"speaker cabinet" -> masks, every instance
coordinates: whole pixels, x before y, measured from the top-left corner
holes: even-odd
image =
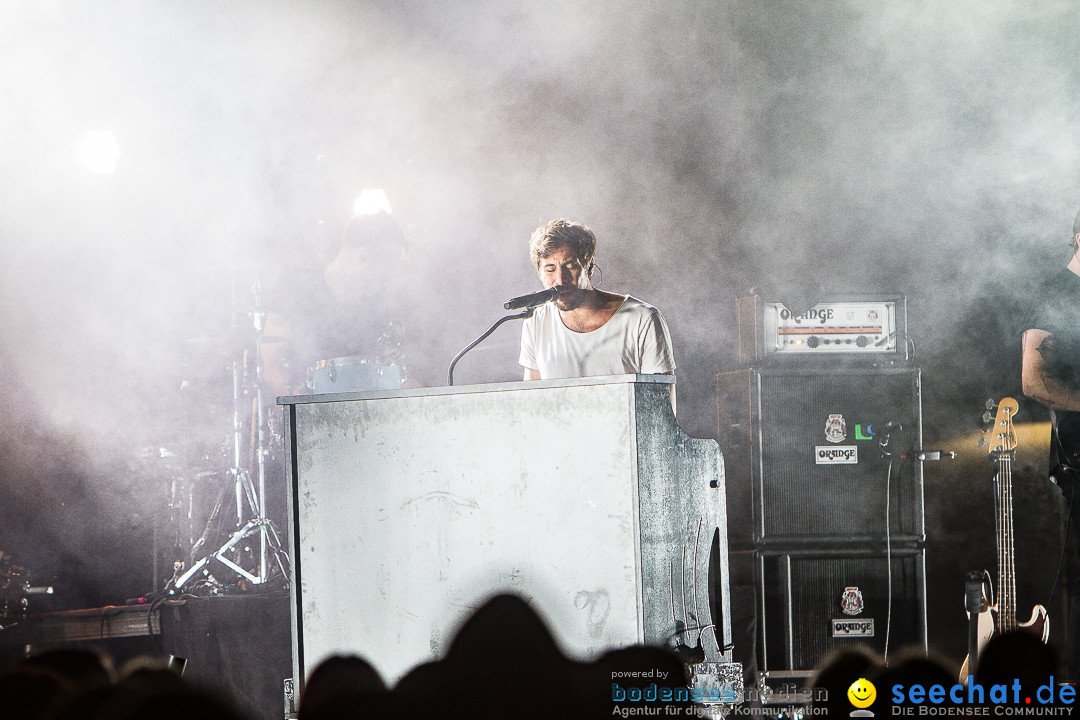
[[[890,367],[828,371],[818,368],[744,369],[717,375],[718,437],[725,458],[728,493],[729,538],[732,549],[849,544],[882,539],[890,532],[896,542],[921,542],[924,538],[923,482],[921,464],[912,457],[922,443],[920,370]]]
[[[915,646],[926,652],[925,557],[922,548],[905,547],[888,552],[883,548],[795,552],[758,552],[761,668],[765,670],[812,670],[831,652],[859,646],[869,647],[880,655]]]

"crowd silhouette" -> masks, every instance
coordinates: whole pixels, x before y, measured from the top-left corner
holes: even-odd
[[[814,678],[811,696],[823,715],[834,717],[858,716],[851,713],[855,708],[848,695],[848,689],[859,679],[868,679],[875,689],[876,697],[867,710],[875,716],[949,714],[948,708],[968,707],[1021,706],[1030,714],[1033,706],[1060,707],[1071,706],[1074,688],[1063,682],[1056,651],[1031,633],[1021,629],[993,635],[974,664],[974,671],[963,685],[959,680],[959,668],[932,652],[926,653],[919,649],[905,649],[887,663],[867,648],[857,647],[836,652],[824,659]],[[897,711],[898,706],[911,712]]]
[[[415,666],[391,688],[366,659],[350,656],[330,657],[319,664],[307,679],[297,712],[298,720],[340,720],[366,718],[591,718],[612,716],[612,677],[658,677],[672,687],[686,687],[684,665],[674,653],[657,647],[633,646],[610,651],[591,662],[573,661],[562,652],[546,624],[526,601],[513,595],[497,595],[474,612],[459,629],[443,658]],[[191,684],[166,663],[143,658],[116,670],[107,655],[88,649],[50,650],[23,660],[0,675],[0,711],[0,717],[40,720],[129,720],[187,718],[206,720],[269,720],[242,715],[229,699]],[[654,708],[665,704],[664,700],[648,701]]]
[[[465,621],[442,658],[416,666],[391,687],[365,658],[344,655],[327,658],[308,676],[297,710],[297,720],[349,720],[389,718],[609,718],[626,708],[651,708],[658,715],[689,717],[704,716],[685,695],[665,698],[655,687],[686,688],[687,678],[682,660],[669,649],[636,645],[607,652],[590,663],[567,658],[542,619],[525,600],[510,594],[491,598]],[[89,648],[64,648],[44,651],[23,659],[0,673],[0,717],[31,720],[164,720],[196,718],[203,720],[270,720],[243,714],[228,698],[184,680],[181,667],[143,656],[116,669],[107,654]],[[870,680],[878,691],[869,711],[878,717],[895,715],[894,707],[932,703],[927,693],[908,693],[908,689],[941,687],[946,699],[936,704],[1001,704],[1001,697],[991,697],[991,687],[1007,687],[1006,704],[1033,697],[1041,704],[1071,704],[1058,679],[1058,663],[1054,650],[1023,631],[994,636],[983,651],[971,680],[986,691],[975,699],[948,697],[947,692],[958,685],[956,671],[945,660],[921,651],[899,653],[888,664],[870,650],[854,646],[829,656],[821,663],[808,696],[818,715],[853,717],[848,690],[858,679]],[[649,678],[653,693],[623,701],[635,678]]]

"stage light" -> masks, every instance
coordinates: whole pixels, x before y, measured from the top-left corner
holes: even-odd
[[[390,214],[392,211],[385,192],[380,189],[364,189],[354,203],[353,210],[355,215],[374,215],[381,211]]]
[[[80,159],[85,168],[92,173],[102,175],[112,175],[116,168],[121,154],[119,146],[114,135],[111,131],[92,131],[85,134],[79,149]]]

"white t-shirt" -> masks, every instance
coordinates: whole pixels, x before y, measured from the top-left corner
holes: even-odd
[[[613,316],[602,326],[591,332],[581,333],[570,330],[563,324],[557,307],[552,303],[543,304],[523,323],[519,364],[528,369],[538,370],[542,379],[565,378],[629,374],[657,374],[674,372],[675,366],[670,336],[666,323],[657,309],[628,295]]]

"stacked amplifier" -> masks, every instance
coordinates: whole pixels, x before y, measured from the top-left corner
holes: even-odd
[[[717,374],[718,437],[725,459],[728,492],[729,540],[734,564],[751,562],[757,601],[757,668],[766,671],[812,671],[831,651],[862,645],[884,655],[904,647],[926,646],[923,478],[921,464],[915,458],[922,441],[920,370],[910,365],[904,297],[844,297],[796,309],[755,295],[737,300],[740,369]]]

